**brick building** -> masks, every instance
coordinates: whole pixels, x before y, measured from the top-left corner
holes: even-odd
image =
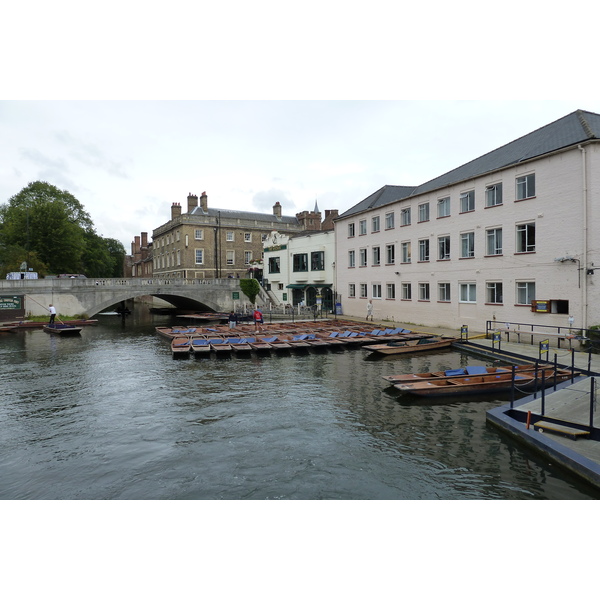
[[[148,236],[147,232],[141,232],[141,236],[135,236],[131,246],[131,255],[125,256],[124,263],[124,277],[153,277],[152,243],[148,241]]]

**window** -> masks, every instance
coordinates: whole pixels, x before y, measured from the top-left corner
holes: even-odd
[[[460,213],[469,212],[475,210],[475,194],[474,190],[470,190],[472,191],[465,192],[460,195]]]
[[[359,267],[366,267],[367,265],[367,250],[366,248],[362,248],[360,249],[359,250]]]
[[[179,267],[181,264],[181,251],[179,250],[178,249],[176,253],[176,257],[177,263],[176,263]]]
[[[486,236],[487,244],[486,253],[488,256],[495,255],[502,255],[502,228],[497,228],[495,229],[490,229],[486,231]]]
[[[226,241],[229,242],[233,242],[234,240],[234,232],[232,231],[227,231],[226,234]]]
[[[429,239],[423,239],[419,241],[419,261],[424,262],[429,261]]]
[[[438,298],[440,302],[450,302],[451,299],[450,294],[450,283],[438,283]]]
[[[360,297],[362,298],[366,298],[367,296],[367,284],[365,283],[361,283],[360,286]]]
[[[204,253],[203,249],[196,249],[195,252],[195,263],[198,264],[203,264],[203,253]]]
[[[251,263],[252,259],[252,251],[245,251],[244,254],[244,263],[245,265],[249,265]]]
[[[430,283],[420,282],[419,285],[419,300],[422,301],[429,301],[430,299]]]
[[[501,205],[503,203],[502,196],[502,183],[498,183],[491,185],[487,186],[485,192],[485,203],[486,207]]]
[[[535,223],[528,223],[517,225],[516,230],[516,253],[531,252],[535,252]]]
[[[476,283],[463,283],[459,285],[460,291],[460,303],[476,303]]]
[[[474,258],[474,232],[469,232],[461,234],[461,258]]]
[[[197,240],[203,240],[204,238],[203,233],[203,229],[195,229],[194,235],[194,239]]]
[[[394,214],[392,211],[391,213],[387,213],[385,216],[385,228],[388,229],[393,229],[395,225],[394,220]]]
[[[412,300],[411,283],[402,283],[401,290],[402,296],[402,300]]]
[[[446,235],[447,236],[442,236],[438,238],[438,260],[450,260],[450,236]]]
[[[516,282],[516,290],[517,304],[524,305],[530,305],[535,298],[535,282]]]
[[[446,198],[439,199],[437,203],[438,218],[450,216],[450,197],[444,197]]]
[[[372,217],[372,229],[371,227],[372,232],[379,232],[380,230],[380,217],[378,216],[374,216],[376,217]]]
[[[355,284],[351,283],[348,288],[348,296],[351,298],[355,297],[356,293],[356,288]]]
[[[379,266],[381,263],[380,246],[376,246],[372,248],[372,265],[375,266]]]
[[[429,221],[429,203],[423,203],[418,206],[418,221],[421,222]]]
[[[349,223],[348,226],[348,237],[354,237],[355,235],[355,223]]]
[[[355,266],[355,252],[354,250],[350,250],[348,253],[348,267],[350,268],[354,268]]]
[[[300,254],[293,254],[293,272],[304,272],[308,271],[308,256],[305,252]]]
[[[315,252],[311,252],[311,271],[321,271],[325,269],[324,260],[324,251],[317,251]]]
[[[278,256],[274,257],[270,257],[268,263],[269,274],[270,273],[280,273],[280,258],[281,257]]]
[[[503,301],[503,289],[502,282],[487,282],[486,287],[486,302],[492,304],[501,304]]]
[[[359,235],[366,235],[367,233],[367,222],[366,220],[362,220],[360,221],[359,222]]]
[[[535,195],[535,174],[532,174],[516,178],[516,200],[521,200],[534,197]]]
[[[245,232],[244,235],[244,241],[249,243],[250,242],[252,241],[252,233],[250,232]]]
[[[411,209],[412,208],[408,207],[401,210],[401,226],[406,226],[411,224]]]
[[[392,244],[386,246],[386,264],[390,265],[395,263],[395,246],[396,245]]]
[[[382,295],[382,288],[381,284],[372,284],[372,298],[377,299],[381,299]]]
[[[393,283],[389,283],[387,284],[386,285],[386,299],[390,300],[394,300],[396,296],[395,288],[395,284]]]
[[[401,247],[401,262],[404,263],[410,263],[411,261],[411,242],[402,242]]]
[[[229,265],[234,265],[235,259],[235,251],[233,250],[227,250],[226,257],[226,264]]]

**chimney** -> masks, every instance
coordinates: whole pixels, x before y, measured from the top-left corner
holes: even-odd
[[[282,214],[282,210],[279,201],[277,201],[273,207],[273,213],[277,218],[281,218]]]
[[[203,192],[200,198],[200,202],[201,208],[204,213],[208,212],[207,200],[207,196],[206,192]]]
[[[148,236],[147,232],[142,232],[141,235],[141,247],[143,248],[147,248],[148,244],[147,237]]]
[[[177,217],[181,215],[181,207],[180,203],[178,203],[174,202],[173,204],[172,202],[171,213],[171,219],[175,219]]]
[[[323,231],[334,230],[334,221],[339,215],[338,209],[327,210],[326,208],[325,213],[325,217],[322,224],[321,228]]]
[[[190,193],[189,193],[187,198],[188,204],[188,211],[186,212],[191,213],[198,205],[198,198],[197,196]]]

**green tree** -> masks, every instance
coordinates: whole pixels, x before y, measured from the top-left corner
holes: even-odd
[[[240,287],[242,291],[249,299],[252,304],[254,304],[257,296],[260,291],[260,286],[259,282],[255,279],[240,279]]]

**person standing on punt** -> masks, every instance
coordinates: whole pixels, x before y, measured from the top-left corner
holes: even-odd
[[[56,310],[53,304],[50,304],[49,307],[50,317],[49,321],[49,325],[54,325],[54,323],[56,315]]]
[[[237,317],[234,311],[231,311],[228,318],[229,324],[229,328],[231,329],[236,327],[237,325]]]
[[[255,324],[257,334],[260,330],[260,324],[263,324],[263,316],[261,311],[257,308],[256,308],[253,313],[254,322]]]

